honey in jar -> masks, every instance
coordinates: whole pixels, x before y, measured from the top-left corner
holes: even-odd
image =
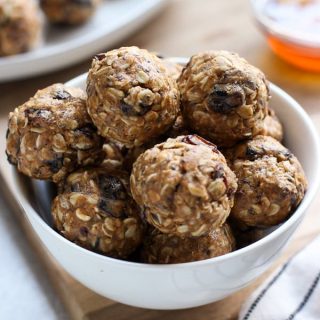
[[[296,66],[306,70],[320,72],[320,0],[252,0],[252,2],[258,23],[266,34],[269,45],[276,54],[288,62]]]

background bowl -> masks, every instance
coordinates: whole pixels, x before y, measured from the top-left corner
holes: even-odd
[[[309,182],[309,187],[304,199],[296,211],[289,219],[273,232],[255,243],[226,255],[206,260],[188,263],[167,265],[152,265],[122,261],[97,254],[82,248],[67,240],[52,229],[50,215],[50,201],[52,194],[52,184],[38,181],[33,181],[21,175],[12,167],[12,172],[16,186],[16,197],[26,214],[34,230],[52,255],[67,272],[84,285],[105,297],[133,306],[156,309],[175,309],[195,307],[219,300],[242,288],[264,272],[277,257],[302,220],[307,208],[315,196],[319,185],[320,177],[320,154],[317,134],[312,122],[306,113],[296,101],[275,85],[271,84],[271,105],[275,110],[284,125],[285,133],[285,144],[291,149],[301,162]],[[66,84],[85,88],[86,75],[81,75]]]

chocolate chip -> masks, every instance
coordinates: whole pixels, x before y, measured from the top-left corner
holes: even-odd
[[[51,160],[47,160],[43,162],[50,167],[50,169],[53,173],[57,173],[61,168],[63,165],[63,157],[55,157],[55,158]]]
[[[225,114],[230,113],[234,109],[244,105],[245,101],[245,95],[243,90],[241,86],[237,84],[215,84],[213,89],[208,98],[208,104],[209,108],[215,112]]]
[[[61,90],[59,89],[55,94],[53,97],[53,99],[61,100],[65,100],[71,97],[71,96],[67,91],[63,90]]]
[[[100,61],[102,60],[107,56],[103,53],[99,53],[101,54],[96,54],[94,57],[94,59]]]

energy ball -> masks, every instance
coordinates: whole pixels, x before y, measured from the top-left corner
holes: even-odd
[[[282,125],[280,121],[276,115],[273,109],[269,108],[268,109],[268,113],[266,117],[263,122],[263,127],[261,132],[259,133],[262,135],[270,136],[277,140],[281,142],[283,139],[283,129]]]
[[[176,235],[161,233],[156,229],[152,229],[146,237],[144,243],[141,253],[142,262],[157,264],[166,264],[192,262],[211,258],[223,255],[232,251],[235,249],[235,241],[230,227],[226,223],[220,227],[203,236],[194,238],[181,238]]]
[[[56,228],[64,237],[90,250],[96,251],[112,257],[121,258],[125,258],[135,250],[141,242],[144,228],[139,217],[139,209],[133,200],[130,195],[129,182],[129,176],[123,172],[109,170],[102,168],[82,169],[73,173],[67,177],[65,183],[60,185],[60,194],[54,199],[52,207],[52,213]]]
[[[83,23],[91,17],[95,11],[97,6],[100,2],[100,0],[40,0],[40,5],[47,18],[51,23],[56,24],[60,24],[75,25]]]
[[[265,136],[257,136],[253,140],[247,141],[239,145],[234,149],[233,156],[231,160],[231,168],[237,176],[238,182],[238,189],[235,196],[234,206],[231,212],[231,217],[240,222],[248,226],[268,227],[278,224],[286,219],[296,208],[303,198],[307,187],[306,177],[300,164],[296,157],[278,141],[271,137]]]
[[[145,219],[152,225],[164,233],[174,234],[183,237],[204,235],[223,224],[228,216],[233,205],[234,195],[237,188],[236,177],[227,165],[224,156],[218,151],[216,146],[205,140],[195,135],[187,135],[168,140],[145,151],[134,163],[131,175],[131,189],[133,197],[144,210]]]
[[[185,119],[190,128],[219,146],[224,147],[232,146],[238,141],[250,138],[258,134],[261,130],[263,125],[263,121],[267,114],[267,106],[269,98],[269,89],[264,74],[258,69],[251,65],[244,59],[240,57],[236,54],[225,51],[212,51],[194,55],[184,69],[178,81],[181,96],[182,112]]]
[[[25,103],[17,108],[9,114],[9,119],[7,135],[7,147],[6,152],[10,163],[16,165],[19,171],[32,178],[50,180],[57,182],[64,178],[68,173],[74,171],[76,168],[92,164],[97,164],[103,160],[102,139],[98,136],[89,116],[86,110],[86,94],[80,89],[67,87],[62,84],[55,84],[39,91]]]
[[[105,137],[122,143],[128,147],[139,146],[162,134],[175,122],[179,109],[179,95],[176,82],[168,74],[160,59],[147,51],[136,47],[125,47],[97,55],[93,60],[91,70],[90,68],[87,81],[88,111],[100,134]]]
[[[41,21],[37,10],[37,6],[33,0],[0,0],[0,56],[14,55],[20,53],[22,53],[31,49],[36,45],[39,40],[41,31]]]

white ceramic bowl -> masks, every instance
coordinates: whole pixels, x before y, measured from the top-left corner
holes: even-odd
[[[315,196],[319,185],[320,154],[317,134],[312,122],[306,113],[296,101],[275,85],[271,84],[271,104],[284,124],[285,130],[285,143],[301,161],[309,182],[309,188],[301,204],[292,216],[283,224],[269,235],[255,243],[236,251],[223,256],[201,261],[188,263],[167,265],[152,265],[122,261],[100,255],[82,248],[67,240],[52,229],[50,225],[49,210],[50,204],[49,200],[48,185],[42,182],[33,182],[36,190],[37,197],[32,195],[28,187],[29,180],[14,172],[17,189],[16,195],[35,231],[50,253],[69,274],[89,288],[105,297],[133,306],[156,309],[174,309],[195,307],[219,300],[247,285],[266,270],[279,254],[290,238],[302,220],[308,207]],[[86,75],[82,75],[67,84],[84,88]]]

